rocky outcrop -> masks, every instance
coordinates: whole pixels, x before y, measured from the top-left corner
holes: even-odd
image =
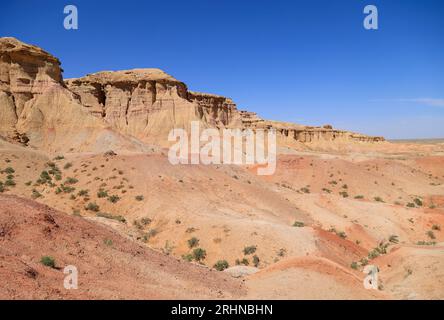
[[[65,87],[62,77],[62,73],[59,60],[43,50],[34,46],[25,44],[13,38],[0,38],[0,134],[9,140],[13,140],[50,151],[63,150],[106,150],[113,146],[123,146],[136,149],[140,147],[140,142],[134,142],[118,133],[114,132],[106,122],[93,116],[80,104],[77,96]]]
[[[236,104],[229,98],[217,95],[189,91],[185,84],[159,69],[139,69],[119,71],[107,71],[91,74],[81,78],[62,80],[62,72],[59,60],[40,48],[22,43],[14,38],[0,38],[0,135],[39,147],[56,148],[71,146],[75,150],[93,145],[107,150],[111,147],[117,148],[119,144],[140,146],[142,141],[164,146],[171,128],[190,128],[191,121],[200,121],[201,127],[255,129],[276,129],[280,141],[302,143],[307,144],[319,141],[379,142],[384,139],[380,137],[371,137],[341,130],[333,129],[331,125],[320,127],[303,126],[291,123],[264,120],[253,112],[238,110]]]

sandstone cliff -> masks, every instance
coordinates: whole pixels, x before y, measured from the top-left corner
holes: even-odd
[[[124,147],[128,149],[141,149],[141,144],[113,131],[106,122],[91,115],[79,102],[77,97],[64,85],[59,60],[41,49],[35,46],[25,44],[13,38],[0,38],[0,134],[9,140],[13,140],[50,151],[65,150],[88,151],[105,150],[113,146]]]
[[[301,144],[341,142],[371,143],[383,141],[383,137],[371,137],[342,130],[334,129],[330,126],[312,127],[282,122],[264,120],[253,112],[239,110],[234,102],[229,98],[217,95],[190,91],[185,84],[159,69],[139,69],[119,71],[105,71],[91,74],[81,78],[63,80],[59,60],[50,54],[35,46],[25,44],[13,38],[0,38],[0,135],[39,147],[52,150],[70,147],[74,150],[100,150],[123,145],[128,149],[144,149],[143,142],[165,146],[171,128],[182,128],[189,129],[191,121],[200,121],[201,127],[255,129],[276,129],[279,143],[290,147]]]

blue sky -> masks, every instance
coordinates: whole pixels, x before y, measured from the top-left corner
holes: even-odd
[[[160,68],[187,84],[191,90],[222,94],[233,98],[240,108],[257,112],[264,118],[314,125],[331,124],[336,127],[391,138],[444,138],[444,0],[335,0],[263,1],[259,0],[215,1],[208,0],[166,1],[61,1],[21,1],[0,2],[0,36],[14,36],[22,41],[38,45],[61,59],[65,78],[76,77],[97,71],[152,67]],[[63,7],[68,4],[75,4],[79,11],[79,29],[68,31],[63,28]],[[371,31],[363,29],[364,7],[368,4],[375,4],[379,11],[379,29]]]

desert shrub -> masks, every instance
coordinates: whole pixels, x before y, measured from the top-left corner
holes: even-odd
[[[25,183],[26,186],[30,186],[32,183],[32,181],[29,181]]]
[[[357,195],[353,198],[356,199],[362,199],[365,197],[362,195]]]
[[[74,209],[72,213],[73,216],[81,217],[81,215],[80,210],[76,209]]]
[[[103,198],[108,197],[108,195],[107,191],[103,190],[104,189],[99,189],[99,191],[97,193],[97,197],[99,198]]]
[[[253,258],[253,265],[256,267],[258,267],[260,262],[260,260],[258,256],[256,255],[254,255]]]
[[[71,194],[70,198],[71,200],[75,200],[76,198],[77,197],[73,194]]]
[[[5,186],[15,186],[16,184],[14,180],[6,180],[4,183]]]
[[[218,271],[222,271],[228,268],[229,266],[228,262],[225,260],[218,260],[214,265],[213,267]]]
[[[99,205],[95,204],[97,203],[89,202],[87,206],[85,208],[86,210],[95,211],[93,212],[98,212],[100,209]]]
[[[199,243],[199,239],[195,237],[190,238],[187,242],[190,249],[191,248],[197,247]]]
[[[8,167],[2,171],[7,174],[11,174],[15,173],[15,170],[11,167]]]
[[[333,181],[335,180],[328,182],[329,184],[333,185],[337,185],[337,181]]]
[[[115,203],[120,200],[120,197],[116,195],[111,195],[108,199],[111,203]]]
[[[348,186],[349,185],[345,184],[341,187],[344,189],[348,189]]]
[[[243,251],[245,255],[249,255],[255,253],[257,248],[256,246],[252,245],[253,246],[248,246],[243,249]]]
[[[283,248],[279,249],[279,250],[277,254],[279,257],[283,257],[285,256],[287,252],[286,249]]]
[[[33,189],[32,192],[31,196],[34,200],[35,199],[42,197],[42,194],[35,189]]]
[[[368,263],[368,259],[366,258],[362,258],[360,261],[360,262],[362,266],[366,266]]]
[[[112,246],[113,245],[113,241],[110,239],[105,239],[104,242],[104,244],[108,246]]]
[[[195,248],[193,251],[193,257],[197,262],[201,261],[205,259],[207,254],[206,255],[206,250],[205,250],[201,248]]]
[[[382,198],[378,196],[373,198],[375,199],[374,200],[377,202],[384,202]]]
[[[3,182],[0,181],[0,193],[3,193],[5,190]]]
[[[65,181],[65,184],[71,184],[69,185],[76,184],[78,181],[78,179],[72,177],[68,177]]]
[[[431,230],[430,230],[426,233],[427,235],[430,239],[436,239],[436,237],[433,231]]]
[[[193,255],[191,254],[184,254],[183,256],[182,254],[182,259],[186,261],[191,262],[193,259]]]
[[[343,231],[339,232],[337,234],[340,238],[344,239],[348,237],[347,236],[345,232]]]
[[[295,227],[304,227],[305,226],[304,222],[296,221],[295,221],[293,225]]]
[[[437,243],[433,241],[419,241],[418,240],[417,245],[429,245],[427,246],[431,245],[435,245]]]
[[[326,188],[324,188],[321,190],[327,193],[331,193],[331,190]]]
[[[196,231],[197,230],[193,227],[189,227],[191,228],[187,228],[186,233],[192,233]]]
[[[410,202],[409,204],[408,202],[406,206],[410,208],[414,208],[415,206],[415,204]]]
[[[357,270],[359,266],[357,262],[352,262],[351,264],[351,268],[355,270]]]
[[[344,191],[338,193],[340,194],[340,195],[345,198],[349,197],[348,193]]]
[[[150,229],[145,235],[145,236],[147,240],[153,237],[155,237],[158,233],[159,232],[155,229]]]
[[[59,187],[57,187],[55,191],[55,194],[59,194],[63,192],[61,188]]]
[[[432,230],[439,231],[441,230],[440,226],[436,224],[435,223],[432,227]]]
[[[79,196],[87,196],[89,192],[89,190],[88,190],[82,189],[84,190],[80,190],[78,193]]]
[[[55,268],[55,259],[50,256],[43,256],[40,261],[43,265],[48,267]]]
[[[310,191],[309,188],[305,187],[304,187],[300,189],[301,191],[307,194],[311,192]]]
[[[145,226],[147,226],[147,225],[151,224],[152,221],[153,220],[147,217],[143,217],[142,219],[141,217],[141,224]]]
[[[138,195],[134,198],[138,201],[143,201],[144,200],[144,196],[142,195]]]
[[[368,259],[372,260],[373,259],[379,256],[380,255],[378,251],[374,250],[370,251],[368,255]]]
[[[7,180],[13,180],[14,179],[14,175],[13,174],[9,174],[6,176]]]
[[[98,217],[100,217],[104,218],[118,221],[124,223],[126,222],[126,220],[123,216],[119,215],[115,215],[108,213],[99,212],[95,215]],[[95,210],[90,209],[90,210],[95,211]],[[98,212],[98,209],[97,210]]]
[[[44,184],[50,182],[52,179],[48,172],[44,170],[45,171],[42,171],[38,180],[37,181],[38,184]]]
[[[63,184],[61,184],[60,187],[64,193],[70,193],[74,191],[75,191],[75,187],[69,186],[67,186]]]
[[[72,163],[69,162],[64,165],[64,169],[66,170],[72,167]]]
[[[239,265],[243,265],[248,266],[249,264],[249,260],[247,258],[243,258],[243,259],[239,261]]]
[[[423,203],[419,198],[415,198],[413,201],[416,205],[420,207],[421,205],[422,207]]]
[[[396,235],[391,235],[389,238],[389,242],[394,243],[395,243],[395,244],[399,242],[398,236]]]
[[[59,155],[55,157],[54,160],[63,160],[64,158],[64,156],[63,155]]]

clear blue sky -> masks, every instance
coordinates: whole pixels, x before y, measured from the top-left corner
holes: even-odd
[[[0,36],[13,36],[23,41],[40,46],[61,59],[65,78],[76,77],[98,71],[150,67],[160,68],[187,84],[191,90],[215,93],[232,97],[240,108],[255,111],[265,118],[317,125],[328,123],[340,128],[391,138],[417,138],[444,137],[444,1],[440,0],[323,0],[275,1],[241,0],[123,1],[29,1],[0,1]],[[79,11],[79,30],[69,32],[63,28],[63,7],[68,4],[76,4]],[[368,31],[363,28],[363,8],[368,4],[375,4],[379,10],[379,31]]]

